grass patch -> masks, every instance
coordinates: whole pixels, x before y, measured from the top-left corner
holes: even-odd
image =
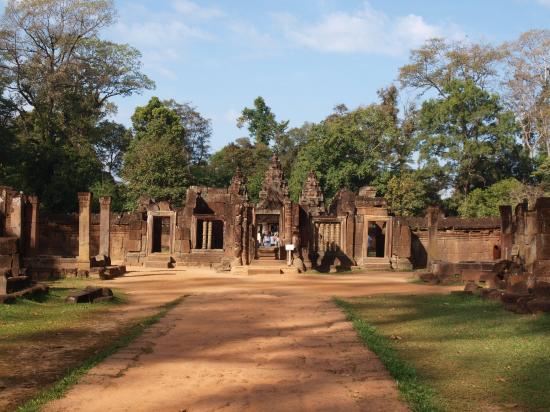
[[[399,389],[410,403],[413,410],[444,410],[477,411],[500,407],[534,411],[550,411],[550,315],[517,315],[503,310],[501,303],[482,300],[475,296],[459,295],[432,295],[402,296],[378,296],[337,302],[344,310],[363,340],[380,358],[397,381]],[[392,341],[391,336],[401,338]]]
[[[78,280],[72,279],[58,281],[50,283],[50,293],[38,299],[17,299],[16,303],[7,305],[0,305],[0,349],[5,344],[12,343],[17,340],[25,340],[26,338],[51,331],[62,329],[68,325],[79,323],[96,317],[99,313],[106,312],[114,305],[124,304],[127,300],[125,295],[115,290],[115,297],[114,301],[91,304],[68,304],[63,301],[73,289],[82,289],[94,282],[87,280]]]
[[[400,357],[394,348],[390,339],[378,333],[376,329],[360,317],[359,317],[352,304],[339,299],[335,299],[336,304],[342,308],[346,314],[348,320],[351,321],[355,329],[365,345],[369,347],[379,358],[396,381],[399,390],[414,411],[436,411],[440,410],[434,404],[432,390],[418,379],[416,371],[412,365]]]
[[[31,412],[38,411],[47,403],[53,400],[62,398],[67,390],[78,382],[82,376],[95,366],[105,359],[119,350],[127,346],[143,333],[143,331],[163,318],[168,312],[182,301],[185,297],[180,297],[161,306],[159,312],[136,323],[126,329],[119,338],[86,360],[79,366],[69,369],[64,377],[56,382],[53,386],[45,390],[34,398],[28,401],[17,409],[18,412]]]

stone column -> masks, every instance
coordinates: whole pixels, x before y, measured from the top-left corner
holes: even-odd
[[[105,259],[109,258],[110,254],[110,215],[112,198],[108,196],[106,197],[100,197],[100,232],[99,255],[105,256]]]
[[[149,212],[148,211],[147,218],[147,226],[146,231],[147,235],[146,254],[148,255],[152,253],[153,251],[154,221],[154,216]]]
[[[208,221],[208,226],[207,245],[207,249],[212,249],[212,229],[213,223],[212,221]]]
[[[202,249],[206,249],[207,248],[207,244],[208,226],[207,221],[203,221],[202,224],[202,229],[203,227],[202,234]]]
[[[38,253],[39,231],[39,200],[37,196],[28,196],[28,202],[30,206],[30,221],[29,244],[29,253],[34,256]]]
[[[79,269],[90,269],[90,237],[91,215],[91,208],[92,194],[89,192],[78,192],[79,210],[79,244],[78,265]]]
[[[511,251],[513,244],[512,211],[512,207],[509,205],[500,205],[499,208],[501,220],[501,231],[500,238],[501,258],[509,260],[511,257]]]
[[[439,207],[434,206],[430,206],[427,210],[428,241],[427,261],[427,265],[428,269],[431,269],[432,263],[438,259],[437,235],[438,231]]]

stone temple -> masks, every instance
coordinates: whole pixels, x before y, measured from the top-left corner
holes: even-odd
[[[427,267],[433,271],[456,273],[480,279],[501,259],[514,259],[522,264],[525,271],[541,278],[550,274],[550,199],[540,198],[534,206],[523,202],[513,210],[509,205],[501,207],[501,218],[468,219],[442,216],[437,208],[428,208],[424,217],[400,217],[389,214],[386,199],[376,196],[376,190],[365,186],[356,193],[342,188],[328,208],[315,172],[309,172],[297,204],[290,199],[287,184],[278,158],[273,156],[262,185],[258,203],[249,202],[244,175],[237,169],[228,188],[192,187],[188,189],[185,204],[178,208],[165,201],[142,198],[138,210],[131,213],[112,213],[110,197],[99,198],[99,214],[92,213],[92,193],[78,193],[79,214],[41,214],[38,197],[25,195],[7,187],[0,187],[0,272],[15,277],[23,270],[35,280],[74,274],[85,275],[123,270],[122,265],[139,265],[159,268],[201,265],[243,274],[266,273],[294,273],[314,269],[324,272],[347,270],[353,267],[404,270]]]

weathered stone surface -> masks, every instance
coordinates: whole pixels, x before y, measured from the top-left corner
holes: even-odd
[[[534,298],[527,302],[526,306],[531,313],[547,312],[546,313],[550,312],[550,298]]]
[[[7,294],[7,281],[6,277],[2,271],[0,271],[0,295],[4,295]]]
[[[301,273],[305,272],[306,271],[306,267],[303,260],[299,257],[295,257],[293,260],[293,266]]]
[[[474,282],[469,282],[465,284],[464,291],[468,292],[469,291],[473,293],[479,291],[477,290],[481,288]]]
[[[70,294],[65,300],[68,303],[93,303],[97,299],[103,297],[108,297],[113,296],[112,290],[108,288],[103,288],[90,286],[82,291],[75,292]]]
[[[530,297],[530,295],[526,293],[525,293],[504,292],[501,297],[501,299],[504,303],[511,304],[516,304],[519,299],[523,297]]]
[[[0,237],[0,255],[9,255],[17,253],[17,240],[16,238],[4,237]]]
[[[429,283],[430,283],[437,279],[437,276],[430,272],[426,272],[418,274],[418,278],[423,281]]]
[[[13,293],[30,287],[32,282],[31,281],[30,277],[26,276],[12,276],[14,277],[9,277],[7,280],[7,293]]]
[[[485,299],[492,300],[500,300],[502,295],[502,292],[494,288],[485,288],[480,290],[480,296]]]
[[[511,284],[507,285],[506,291],[509,292],[517,294],[528,294],[528,288],[527,281],[525,280],[521,280],[521,281]]]
[[[537,298],[550,298],[550,282],[549,282],[540,281],[535,283],[533,290],[533,295]]]

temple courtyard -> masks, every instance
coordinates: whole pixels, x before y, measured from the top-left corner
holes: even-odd
[[[71,328],[68,323],[49,334],[46,346],[34,347],[20,339],[18,350],[26,355],[19,359],[36,360],[30,365],[8,365],[13,359],[2,358],[5,387],[0,394],[4,410],[15,399],[28,397],[47,386],[48,381],[79,360],[70,354],[77,346],[80,353],[102,336],[112,339],[117,329],[158,312],[160,306],[183,297],[159,322],[151,326],[128,346],[113,354],[93,368],[60,400],[47,404],[45,409],[50,411],[151,410],[173,411],[240,410],[370,410],[391,411],[408,410],[404,402],[400,400],[395,382],[374,354],[363,345],[342,311],[333,302],[333,296],[346,297],[391,293],[401,294],[448,293],[449,287],[431,287],[410,282],[411,273],[384,272],[373,274],[317,275],[276,275],[234,276],[199,268],[153,270],[130,268],[126,276],[109,281],[84,281],[108,286],[125,297],[126,303],[114,306],[86,327],[86,335],[79,337],[79,328]],[[26,381],[26,391],[19,385],[8,385],[18,374]]]

